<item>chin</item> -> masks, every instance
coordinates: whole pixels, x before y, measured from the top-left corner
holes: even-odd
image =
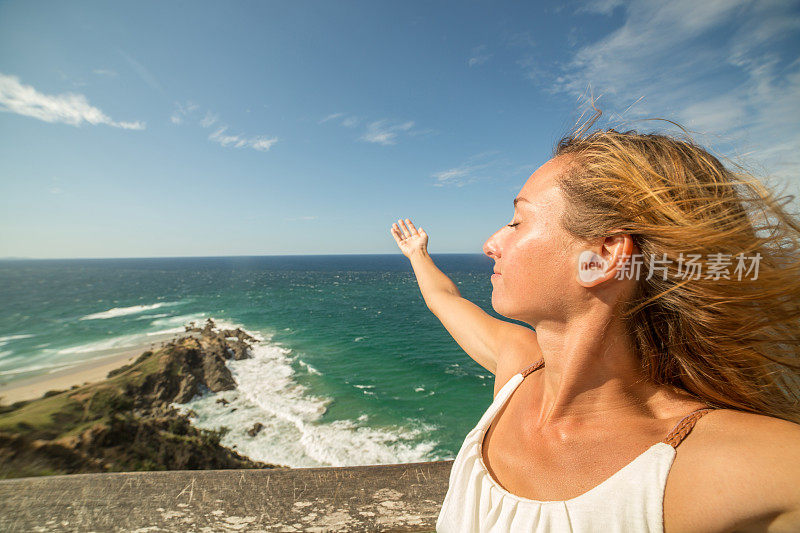
[[[492,294],[492,299],[491,301],[493,310],[500,315],[506,318],[523,322],[527,324],[531,324],[530,320],[532,319],[531,311],[532,311],[530,307],[521,307],[500,297],[495,290]]]
[[[494,311],[498,313],[498,314],[507,318],[516,319],[514,309],[510,307],[499,298],[496,297],[494,292],[492,298],[492,307]]]

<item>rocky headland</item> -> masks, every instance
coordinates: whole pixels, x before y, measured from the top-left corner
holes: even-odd
[[[173,403],[184,403],[207,389],[214,392],[235,389],[235,382],[225,362],[230,359],[240,360],[251,357],[250,347],[257,340],[241,329],[220,329],[209,319],[202,327],[186,326],[186,333],[154,350],[144,352],[132,363],[111,371],[105,380],[62,391],[49,391],[41,398],[0,407],[0,478],[10,478],[61,474],[166,470],[183,470],[273,468],[281,466],[251,460],[220,444],[222,433],[195,428],[190,422],[191,412],[185,416],[169,405]],[[249,430],[254,434],[261,428],[257,424]]]

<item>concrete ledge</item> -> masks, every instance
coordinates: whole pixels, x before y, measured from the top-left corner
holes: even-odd
[[[447,489],[452,460],[422,463],[329,468],[163,471],[66,475],[0,480],[0,530],[8,532],[23,531],[127,531],[139,533],[169,531],[194,532],[243,531],[320,532],[329,531],[433,531]]]

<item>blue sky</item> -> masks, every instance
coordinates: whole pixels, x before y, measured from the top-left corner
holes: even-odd
[[[767,183],[797,195],[800,188],[800,2],[761,0],[645,1],[590,0],[567,2],[331,2],[0,2],[0,257],[123,257],[363,253],[399,253],[388,229],[398,217],[410,217],[430,234],[429,251],[479,253],[486,238],[511,219],[513,198],[530,174],[550,157],[553,144],[577,119],[591,93],[605,113],[607,126],[666,131],[666,124],[636,120],[656,116],[680,122],[716,154],[750,165]]]

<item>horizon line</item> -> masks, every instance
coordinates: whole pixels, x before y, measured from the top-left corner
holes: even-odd
[[[236,258],[279,257],[320,257],[343,256],[395,256],[404,257],[403,253],[340,253],[318,254],[271,254],[249,255],[220,255],[196,256],[192,255],[180,256],[128,256],[106,257],[26,257],[14,256],[0,257],[0,261],[48,261],[71,260],[109,260],[132,259],[203,259]],[[427,252],[431,255],[486,255],[481,252]]]

